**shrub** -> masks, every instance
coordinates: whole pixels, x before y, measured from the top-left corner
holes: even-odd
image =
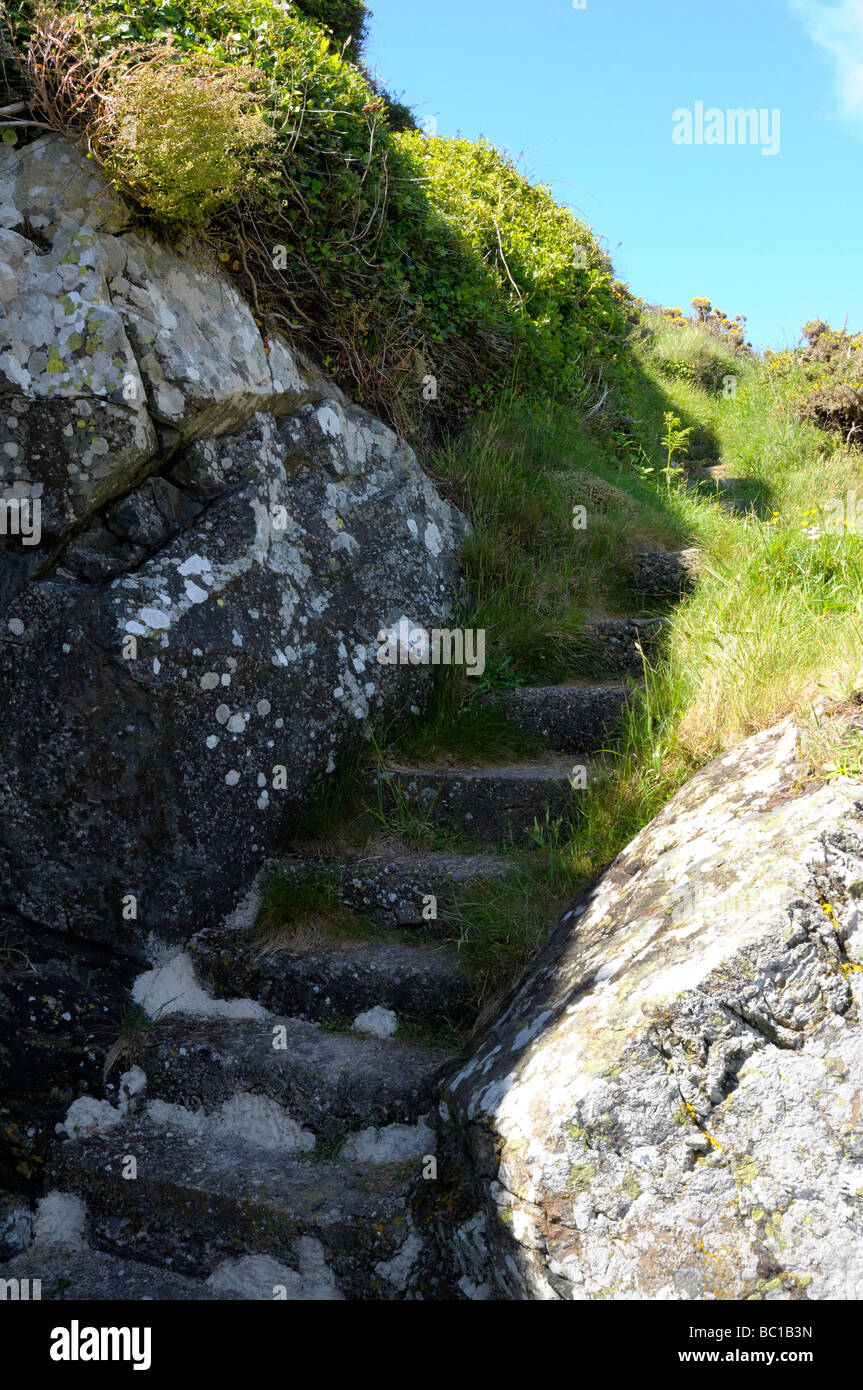
[[[768,370],[774,383],[794,408],[799,418],[809,420],[824,429],[838,434],[859,446],[863,439],[863,334],[850,334],[844,330],[834,330],[822,320],[816,319],[806,324],[802,332],[808,341],[807,347],[769,354]]]
[[[345,55],[353,62],[357,63],[365,35],[366,7],[362,0],[294,0],[296,9],[331,32],[339,47],[344,49]]]
[[[823,320],[819,318],[807,322],[803,327],[802,334],[807,340],[809,346],[814,347],[823,335],[831,332],[830,325]]]
[[[208,223],[218,208],[237,199],[250,185],[254,172],[251,156],[269,142],[273,133],[263,120],[248,82],[253,75],[234,69],[222,69],[206,63],[176,63],[165,50],[143,62],[113,67],[111,81],[89,135],[91,147],[101,160],[111,181],[157,222],[188,231]]]

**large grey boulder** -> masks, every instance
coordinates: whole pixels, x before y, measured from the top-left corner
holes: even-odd
[[[863,784],[845,779],[820,784],[807,781],[794,725],[786,723],[746,741],[695,777],[563,917],[534,965],[445,1088],[441,1110],[444,1145],[474,1175],[474,1205],[449,1227],[444,1250],[468,1296],[540,1299],[834,1299],[863,1297],[863,1042],[859,1007],[863,990]]]
[[[52,137],[1,155],[0,240],[10,259],[0,279],[0,496],[12,489],[41,502],[43,535],[29,550],[16,533],[0,537],[0,694],[8,730],[0,782],[0,870],[10,906],[30,922],[141,952],[146,933],[177,940],[228,908],[267,855],[279,847],[315,782],[333,770],[339,749],[420,696],[428,669],[376,663],[377,633],[402,619],[429,629],[452,617],[464,520],[436,491],[405,443],[328,383],[281,339],[264,340],[248,307],[215,267],[133,232],[97,172],[66,142]]]

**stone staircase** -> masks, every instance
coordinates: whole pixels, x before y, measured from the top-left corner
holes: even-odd
[[[632,687],[621,680],[642,671],[637,642],[646,647],[659,636],[661,618],[595,622],[586,642],[604,676],[600,682],[510,689],[497,696],[510,722],[544,740],[549,753],[530,766],[430,768],[394,766],[373,775],[378,796],[403,800],[477,843],[465,852],[381,853],[336,860],[325,865],[340,901],[388,930],[393,938],[285,949],[263,945],[248,911],[197,931],[180,959],[166,960],[137,982],[135,996],[153,1015],[126,1044],[134,1066],[108,1088],[109,1101],[78,1100],[65,1121],[69,1138],[56,1145],[46,1177],[47,1198],[30,1249],[5,1267],[9,1277],[43,1278],[43,1298],[334,1299],[464,1298],[472,1291],[448,1286],[423,1250],[431,1200],[416,1201],[418,1189],[436,1178],[434,1120],[440,1076],[458,1054],[435,1041],[442,1022],[463,1039],[477,1014],[472,987],[458,954],[435,941],[460,893],[477,882],[502,879],[512,867],[505,846],[528,835],[534,824],[578,814],[581,787],[607,774],[602,754],[614,743]],[[698,568],[694,552],[638,556],[631,581],[652,606],[687,591]],[[300,878],[324,862],[297,853],[281,869]],[[424,911],[430,894],[437,900],[437,918]]]

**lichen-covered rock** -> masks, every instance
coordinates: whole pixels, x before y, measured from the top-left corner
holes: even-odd
[[[130,961],[109,958],[104,950],[72,937],[46,932],[0,911],[0,1188],[24,1192],[39,1180],[55,1130],[71,1104],[81,1095],[94,1094],[100,1089],[104,1054],[120,1031],[120,1020],[128,1008],[128,989],[136,972]]]
[[[278,339],[265,342],[249,309],[216,269],[127,229],[113,195],[67,142],[51,137],[1,157],[0,236],[11,256],[12,275],[0,277],[7,334],[0,358],[0,493],[14,487],[42,503],[42,532],[33,559],[17,533],[0,538],[0,696],[16,747],[0,773],[0,869],[10,902],[29,922],[122,946],[139,957],[148,932],[173,941],[227,908],[297,818],[314,783],[334,767],[339,748],[420,695],[428,669],[376,663],[377,634],[407,615],[416,626],[433,627],[453,613],[464,520],[435,490],[403,440],[343,397]]]
[[[446,1236],[446,1253],[467,1295],[534,1299],[834,1299],[863,1297],[863,1047],[861,1043],[863,848],[863,785],[843,778],[820,785],[804,779],[796,728],[787,723],[746,741],[695,777],[563,917],[534,965],[443,1092],[442,1151],[461,1152],[477,1186],[474,1210]]]
[[[5,146],[0,151],[0,302],[3,330],[0,354],[0,493],[23,487],[41,504],[42,545],[50,552],[55,539],[152,471],[155,457],[190,440],[237,430],[257,409],[279,414],[332,392],[313,369],[298,362],[286,344],[278,340],[268,349],[249,308],[214,267],[128,230],[124,210],[95,170],[69,142],[51,135],[20,150]]]

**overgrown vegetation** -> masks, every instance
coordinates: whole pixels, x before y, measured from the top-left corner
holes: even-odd
[[[627,375],[623,341],[626,316],[612,285],[610,264],[586,226],[487,142],[426,137],[390,122],[388,102],[316,23],[271,0],[93,0],[85,7],[70,0],[36,8],[11,0],[7,7],[18,41],[19,65],[35,119],[74,135],[102,160],[117,187],[170,236],[193,235],[218,255],[254,305],[262,328],[282,328],[316,357],[354,397],[413,436],[438,435],[515,382],[522,393],[555,394],[563,401],[593,405]],[[228,143],[206,91],[215,67],[237,118],[235,135]],[[199,147],[198,162],[185,159],[187,123]],[[164,148],[176,134],[181,158],[171,167]],[[266,122],[273,139],[259,140],[258,118]]]
[[[863,439],[863,334],[831,329],[830,325],[819,319],[804,325],[803,335],[808,339],[804,347],[766,355],[770,372],[781,390],[793,403],[799,416],[840,435],[844,440],[859,447]]]
[[[506,881],[475,885],[460,899],[448,939],[469,964],[483,1008],[491,1007],[530,960],[562,906],[594,878],[699,767],[749,735],[792,713],[813,732],[804,747],[814,777],[860,774],[859,692],[863,692],[863,527],[836,524],[837,509],[850,517],[863,484],[859,452],[800,416],[793,385],[752,354],[735,352],[732,390],[720,380],[729,364],[726,345],[694,324],[682,330],[649,313],[633,339],[633,382],[626,417],[591,421],[557,404],[536,405],[509,396],[428,461],[440,484],[467,510],[475,530],[463,559],[476,606],[461,622],[487,628],[487,664],[482,683],[441,667],[428,714],[408,720],[381,751],[384,759],[469,763],[533,760],[542,754],[476,697],[495,689],[591,675],[579,637],[589,616],[637,611],[637,599],[626,583],[628,558],[639,550],[697,545],[704,556],[696,591],[668,611],[664,641],[646,657],[642,690],[632,701],[608,781],[581,794],[580,815],[572,824],[539,826],[532,850],[509,848],[514,870]],[[362,814],[354,804],[347,819],[359,839],[439,847],[439,831],[429,819],[418,825],[414,809],[372,800]],[[666,478],[668,414],[673,431],[687,430],[704,461],[720,463],[748,508],[731,510],[698,459],[677,452],[670,479]],[[692,352],[716,372],[669,374],[661,348],[669,335],[702,333]],[[573,507],[586,506],[587,529],[573,528]],[[825,699],[835,711],[828,720],[817,711]]]
[[[687,534],[679,499],[661,497],[635,467],[660,466],[659,433],[643,445],[636,437],[605,427],[592,429],[580,413],[552,401],[538,406],[509,397],[477,420],[461,438],[451,441],[431,462],[431,470],[444,489],[468,513],[475,531],[463,554],[469,589],[476,599],[475,610],[464,617],[464,625],[487,631],[486,682],[503,686],[527,681],[549,684],[584,671],[586,617],[629,613],[634,600],[626,581],[628,561],[639,551],[683,543]]]
[[[741,368],[741,354],[739,348],[731,341],[719,339],[695,323],[648,315],[645,319],[645,330],[651,343],[653,359],[658,370],[670,377],[680,377],[708,390],[719,391],[725,384],[727,379],[737,379]]]
[[[108,82],[89,131],[89,142],[108,175],[139,207],[163,225],[188,231],[207,224],[219,209],[252,191],[255,152],[263,152],[273,136],[256,106],[252,78],[211,64],[175,65],[158,54],[148,60],[126,66],[116,64],[109,69]]]
[[[856,496],[863,493],[860,453],[800,416],[792,384],[751,354],[735,354],[732,390],[710,385],[719,374],[669,374],[662,348],[668,336],[703,332],[693,325],[681,330],[650,314],[633,350],[637,365],[628,426],[618,438],[554,408],[533,411],[511,402],[478,423],[474,445],[437,456],[439,475],[469,511],[477,531],[466,555],[469,582],[481,600],[473,620],[490,627],[490,660],[513,684],[583,673],[576,632],[587,613],[634,606],[621,577],[632,550],[693,543],[703,551],[703,564],[697,589],[669,612],[664,643],[645,662],[643,690],[630,707],[610,781],[583,794],[582,814],[571,830],[546,826],[544,858],[525,866],[524,889],[486,885],[462,903],[459,948],[483,961],[488,998],[494,998],[523,968],[553,918],[542,884],[565,900],[591,881],[699,767],[746,736],[793,714],[814,732],[805,747],[813,776],[860,775],[859,700],[863,685],[863,528],[835,523],[837,514],[856,517]],[[666,482],[661,466],[663,423],[668,414],[701,441],[704,452],[733,479],[735,493],[751,501],[742,515],[730,509],[696,460]],[[558,466],[563,457],[577,465],[573,476],[592,478],[602,497],[583,536],[564,525],[572,494],[569,471]],[[450,729],[470,728],[469,690],[450,681]],[[704,362],[727,366],[726,348],[708,333],[692,350]],[[569,620],[565,635],[543,622],[542,592],[553,595],[547,615]],[[437,740],[446,742],[446,711],[439,704],[433,713]],[[818,711],[826,699],[840,712],[826,722]],[[583,595],[581,605],[565,606],[575,593]]]

